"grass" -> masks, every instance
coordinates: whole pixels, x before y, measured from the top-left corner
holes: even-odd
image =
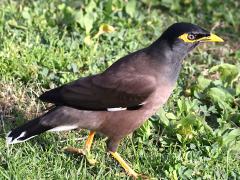
[[[63,1],[52,0],[20,1],[2,0],[0,4],[0,130],[0,179],[129,179],[120,167],[105,151],[106,138],[98,135],[94,142],[92,153],[98,161],[97,166],[92,166],[82,157],[64,153],[62,149],[66,146],[82,147],[87,134],[85,130],[58,134],[46,133],[25,143],[9,146],[5,145],[5,136],[8,131],[28,120],[41,114],[46,105],[40,102],[36,97],[47,89],[55,87],[75,79],[102,71],[119,58],[137,49],[144,47],[157,38],[171,24],[177,21],[185,21],[195,23],[212,30],[225,39],[225,44],[214,44],[198,47],[185,61],[177,86],[167,104],[162,108],[139,129],[120,143],[119,152],[132,166],[137,172],[141,172],[157,179],[240,179],[240,75],[240,52],[239,48],[240,26],[239,2],[230,0],[220,4],[217,0],[207,1],[162,1],[133,1],[108,0],[100,1]]]

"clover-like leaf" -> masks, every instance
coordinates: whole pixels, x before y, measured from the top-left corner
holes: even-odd
[[[230,64],[226,63],[224,63],[219,65],[218,65],[211,68],[210,71],[211,72],[218,72],[220,73],[220,77],[223,82],[225,82],[230,85],[234,79],[238,76],[239,72],[239,70],[237,66],[235,65]]]
[[[127,14],[129,14],[132,18],[134,16],[136,9],[136,1],[134,0],[129,0],[131,1],[127,2],[125,9]]]

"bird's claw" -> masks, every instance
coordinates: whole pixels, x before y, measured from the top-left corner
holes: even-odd
[[[86,153],[84,149],[80,149],[72,147],[66,147],[65,146],[64,151],[69,152],[75,154],[86,155]]]
[[[97,163],[97,162],[90,153],[90,152],[87,151],[85,156],[89,164],[94,165]]]
[[[76,154],[84,155],[86,158],[89,164],[94,165],[98,162],[92,157],[92,156],[89,151],[86,150],[88,149],[80,149],[72,147],[67,147],[63,149],[65,150],[64,151],[71,153]]]

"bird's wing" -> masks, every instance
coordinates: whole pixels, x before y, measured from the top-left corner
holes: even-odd
[[[43,101],[53,103],[57,105],[63,105],[72,107],[83,110],[106,110],[111,111],[127,109],[132,109],[132,110],[140,108],[144,102],[154,91],[156,87],[156,82],[154,77],[146,75],[141,75],[125,74],[123,79],[123,76],[119,76],[99,74],[100,75],[91,76],[79,79],[70,83],[44,93],[39,97]]]

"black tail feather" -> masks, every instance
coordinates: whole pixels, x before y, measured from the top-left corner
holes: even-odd
[[[44,126],[40,123],[41,117],[39,117],[34,119],[26,123],[21,126],[14,129],[7,134],[6,140],[7,144],[11,144],[18,143],[25,141],[31,138],[48,130],[52,127]]]

